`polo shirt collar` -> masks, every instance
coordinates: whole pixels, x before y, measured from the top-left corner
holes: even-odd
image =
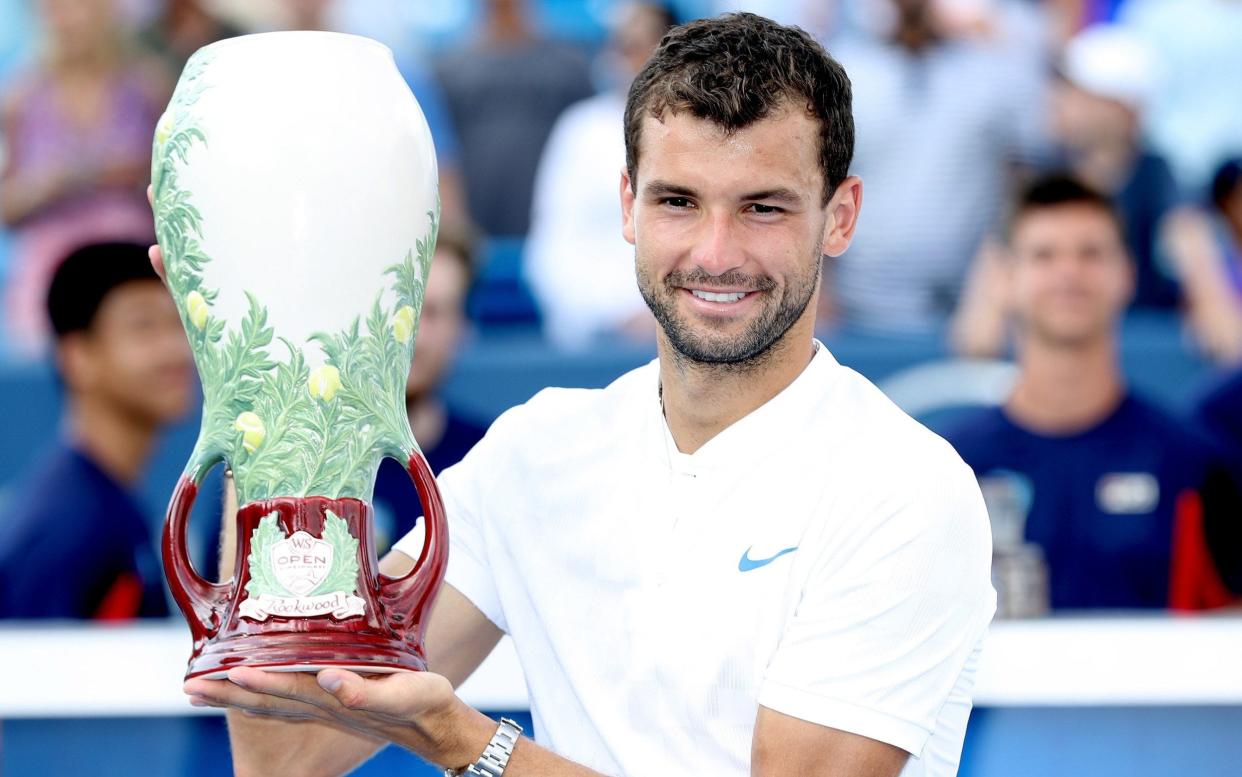
[[[677,448],[667,424],[657,392],[653,392],[652,406],[660,439],[660,453],[672,472],[693,475],[727,471],[752,465],[755,460],[765,457],[769,451],[795,443],[793,436],[807,426],[807,413],[815,412],[840,364],[820,341],[815,340],[816,352],[804,370],[787,387],[761,406],[723,430],[692,454],[681,453]]]

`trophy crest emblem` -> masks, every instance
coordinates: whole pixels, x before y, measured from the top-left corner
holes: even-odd
[[[278,513],[273,512],[262,518],[252,534],[248,562],[250,578],[244,587],[249,597],[240,604],[240,617],[262,622],[272,615],[284,617],[313,617],[328,614],[339,620],[364,615],[366,602],[356,595],[358,540],[351,535],[346,521],[327,509],[323,540],[300,529],[286,537],[278,525]]]

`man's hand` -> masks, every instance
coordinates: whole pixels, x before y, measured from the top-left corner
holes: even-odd
[[[163,259],[162,250],[158,244],[149,247],[148,254],[153,268],[160,278],[166,282],[166,274]],[[152,185],[148,185],[146,191],[148,202],[154,209],[154,193]]]
[[[153,268],[162,281],[167,282],[165,269],[163,259],[162,250],[158,244],[149,246],[148,255]]]
[[[495,730],[495,723],[460,700],[445,677],[428,672],[401,672],[389,675],[364,677],[343,669],[324,669],[316,675],[303,672],[270,672],[247,668],[230,669],[227,680],[188,680],[183,688],[196,706],[231,707],[249,714],[295,720],[315,720],[406,747],[436,765],[454,769],[472,762],[483,751]]]

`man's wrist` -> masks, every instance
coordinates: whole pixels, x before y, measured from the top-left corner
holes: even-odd
[[[447,769],[459,769],[475,762],[487,746],[496,730],[496,722],[470,706],[454,695],[449,705],[424,727],[424,732],[431,741],[430,752],[419,752],[423,749],[416,746],[411,748],[433,763]]]

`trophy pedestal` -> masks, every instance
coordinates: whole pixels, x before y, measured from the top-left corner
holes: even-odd
[[[228,670],[235,667],[250,667],[273,671],[292,671],[313,672],[330,667],[344,668],[363,674],[385,674],[403,671],[422,671],[426,669],[425,658],[411,652],[409,644],[397,640],[350,634],[348,638],[322,633],[298,633],[282,634],[269,632],[261,635],[245,635],[213,643],[190,660],[186,678],[224,679]]]

